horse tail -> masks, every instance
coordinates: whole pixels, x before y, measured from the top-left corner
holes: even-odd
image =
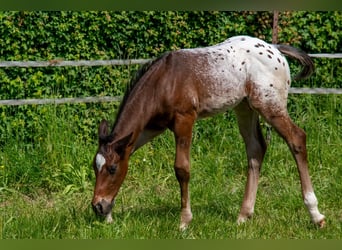
[[[288,45],[275,45],[278,50],[284,54],[292,58],[296,59],[301,63],[303,67],[300,73],[297,74],[294,78],[295,80],[304,79],[308,77],[313,73],[315,68],[313,62],[311,58],[308,54],[301,50],[290,46]]]

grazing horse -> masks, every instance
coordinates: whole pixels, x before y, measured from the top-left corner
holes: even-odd
[[[110,131],[108,123],[104,120],[100,123],[98,133],[100,143],[93,162],[96,179],[92,205],[96,214],[106,217],[107,222],[112,222],[111,211],[117,194],[127,172],[130,155],[139,148],[167,129],[171,130],[174,134],[176,145],[176,152],[174,166],[175,174],[180,186],[181,200],[180,228],[185,229],[192,219],[189,190],[188,186],[190,177],[190,151],[193,127],[196,120],[232,109],[236,112],[240,132],[245,143],[248,166],[248,173],[244,196],[237,223],[244,222],[253,215],[260,170],[267,146],[261,131],[259,120],[259,114],[269,123],[286,142],[295,160],[299,172],[303,200],[314,223],[323,228],[326,219],[318,210],[318,202],[309,176],[306,145],[306,133],[291,121],[287,111],[287,100],[291,79],[288,63],[284,55],[297,59],[304,66],[296,78],[303,79],[311,75],[314,69],[313,62],[307,54],[291,46],[269,44],[259,39],[247,36],[234,36],[221,43],[209,47],[179,50],[166,53],[143,66],[129,85],[119,109],[114,125]]]

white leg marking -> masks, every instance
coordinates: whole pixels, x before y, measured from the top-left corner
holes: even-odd
[[[304,198],[304,202],[311,216],[313,222],[319,224],[324,220],[325,216],[320,213],[318,209],[318,202],[314,192],[309,192],[305,194]]]
[[[237,224],[240,225],[246,222],[248,218],[244,217],[240,215],[239,215],[237,220]]]
[[[103,155],[98,153],[96,156],[96,165],[99,172],[100,172],[103,166],[106,162],[106,161]]]
[[[254,213],[254,204],[253,206],[247,215],[243,215],[239,214],[237,221],[237,224],[240,225],[244,223],[249,219],[252,218],[252,217]]]
[[[187,208],[181,211],[181,221],[179,229],[182,231],[186,230],[188,226],[191,221],[193,216],[192,215],[191,209]]]

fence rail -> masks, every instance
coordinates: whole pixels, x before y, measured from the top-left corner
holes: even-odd
[[[58,59],[53,60],[45,61],[0,61],[0,68],[19,67],[54,67],[77,66],[90,66],[88,67],[97,66],[124,65],[139,64],[143,64],[147,62],[152,59],[133,59],[121,60],[117,59],[113,60],[94,60],[90,61],[86,60],[70,61],[66,61]],[[113,102],[120,101],[122,97],[118,96],[111,97],[109,96],[99,96],[97,97],[87,97],[65,98],[36,99],[4,100],[0,100],[0,106],[8,106],[31,105],[58,104],[64,104],[68,103],[72,104],[79,103],[94,103]],[[332,88],[290,88],[289,93],[292,94],[342,94],[342,89]],[[309,54],[310,57],[323,58],[342,58],[342,53],[337,53],[333,54]]]
[[[92,61],[87,60],[65,61],[62,59],[53,59],[55,60],[43,61],[0,61],[0,68],[19,67],[54,67],[77,66],[101,66],[120,65],[143,64],[147,62],[152,59],[130,59],[122,60],[118,59],[110,60],[90,60]],[[342,58],[342,53],[328,54],[309,54],[310,57],[319,58]]]
[[[65,104],[70,103],[68,104],[85,103],[97,103],[112,102],[121,101],[122,97],[120,96],[112,96],[114,97],[106,96],[99,96],[97,97],[87,97],[65,98],[61,98],[39,99],[24,99],[14,100],[16,99],[8,100],[0,100],[0,106],[10,106],[31,105],[35,105],[54,104]]]
[[[39,99],[27,99],[13,100],[15,99],[9,100],[0,100],[0,106],[9,106],[30,105],[59,104],[65,104],[70,103],[68,104],[85,103],[97,103],[114,102],[118,102],[122,100],[122,96],[99,96],[97,97],[88,97],[66,98],[61,98]],[[342,89],[330,88],[290,88],[289,93],[292,94],[342,94]]]
[[[56,59],[57,60],[41,61],[0,61],[0,67],[4,68],[15,67],[54,67],[77,66],[101,66],[120,65],[143,64],[149,61],[151,59],[133,59],[121,60],[117,59],[111,60],[90,60],[92,61],[87,60],[67,61]]]

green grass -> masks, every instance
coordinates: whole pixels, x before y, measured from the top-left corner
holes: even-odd
[[[296,123],[306,130],[309,156],[310,172],[321,212],[327,216],[327,227],[321,230],[312,224],[301,197],[298,173],[293,159],[285,143],[272,131],[272,139],[267,152],[262,170],[253,219],[242,225],[237,225],[236,221],[241,203],[246,179],[246,159],[244,146],[239,134],[235,118],[232,112],[197,122],[195,127],[192,150],[192,177],[190,186],[192,207],[194,218],[188,229],[183,232],[178,231],[180,198],[179,189],[173,170],[174,144],[172,133],[167,132],[142,148],[131,157],[128,175],[117,197],[117,203],[113,210],[114,223],[107,224],[93,214],[90,205],[93,189],[94,177],[90,163],[97,147],[96,136],[96,128],[92,128],[94,141],[82,140],[74,129],[73,121],[68,113],[58,114],[59,106],[51,107],[34,144],[22,143],[22,138],[11,138],[6,145],[1,145],[0,160],[0,238],[7,239],[210,239],[341,239],[342,233],[342,177],[341,96],[327,96],[291,95],[289,102],[290,113]],[[107,114],[113,120],[115,114]]]

